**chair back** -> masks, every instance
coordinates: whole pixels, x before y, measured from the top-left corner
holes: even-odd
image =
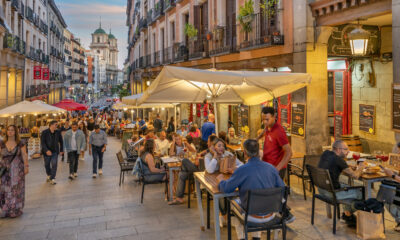
[[[121,151],[119,151],[116,153],[118,161],[120,165],[124,163],[124,161],[123,156]]]
[[[383,203],[390,204],[392,204],[394,200],[396,193],[396,187],[394,186],[388,185],[384,183],[383,182],[380,186],[380,188],[377,195],[377,200]]]
[[[304,156],[303,165],[303,174],[307,172],[306,167],[307,164],[315,167],[319,167],[318,166],[320,159],[321,155],[306,155]]]
[[[306,167],[308,173],[310,177],[310,179],[313,189],[313,193],[315,193],[315,186],[321,189],[323,189],[332,193],[334,192],[334,190],[331,178],[328,170],[320,168],[310,165],[307,164]]]
[[[277,188],[259,189],[253,190],[249,190],[246,195],[247,197],[242,204],[245,208],[246,214],[246,218],[248,214],[252,215],[266,215],[271,213],[275,213],[277,212],[282,213],[284,204],[284,199],[287,199],[287,192],[286,187],[281,187]]]

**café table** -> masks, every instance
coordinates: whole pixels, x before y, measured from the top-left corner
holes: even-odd
[[[176,170],[180,170],[181,165],[181,161],[176,157],[161,157],[161,160],[166,167],[168,168],[169,174],[169,201],[172,201],[173,199],[173,192],[174,176],[173,171]]]
[[[210,174],[206,172],[195,172],[194,175],[198,207],[200,216],[201,226],[201,230],[204,231],[205,229],[205,225],[203,211],[200,185],[204,186],[206,191],[213,197],[214,223],[215,237],[214,239],[219,240],[220,238],[219,213],[219,199],[226,197],[240,196],[238,191],[231,193],[224,193],[219,190],[217,176],[221,173],[216,173]],[[210,212],[209,211],[208,196],[207,199],[207,228],[210,228],[209,223]],[[231,174],[224,174],[224,179],[226,180],[230,178]]]
[[[362,181],[365,189],[365,197],[366,199],[371,198],[372,192],[371,194],[372,184],[375,182],[380,182],[388,178],[388,177],[385,173],[381,172],[371,174],[363,173],[362,174],[358,180]],[[355,169],[356,167],[356,163],[354,162],[349,161],[348,164],[352,169]],[[343,174],[349,177],[349,186],[352,181],[350,180],[352,180],[350,176],[346,174]]]

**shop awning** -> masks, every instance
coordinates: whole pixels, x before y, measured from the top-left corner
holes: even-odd
[[[52,105],[63,109],[64,109],[68,111],[72,111],[87,110],[88,107],[86,105],[82,104],[80,104],[70,99],[65,99],[61,101]]]
[[[300,73],[264,72],[260,71],[230,71],[208,70],[169,66],[165,66],[157,77],[142,96],[137,95],[123,98],[124,103],[134,102],[138,105],[142,104],[161,103],[196,103],[203,102],[204,98],[216,103],[242,103],[248,105],[256,105],[274,98],[288,94],[306,86],[311,80],[310,74]]]
[[[16,115],[31,114],[49,114],[65,112],[65,110],[60,108],[49,105],[41,101],[36,101],[32,102],[28,101],[23,101],[18,103],[0,110],[0,117],[8,117]]]

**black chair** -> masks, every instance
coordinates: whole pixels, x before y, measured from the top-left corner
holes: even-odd
[[[120,173],[119,186],[121,186],[121,182],[124,182],[124,178],[125,172],[131,172],[133,170],[134,164],[134,163],[127,162],[123,157],[122,152],[120,151],[116,153],[118,161],[118,162],[120,166]]]
[[[313,197],[312,198],[312,206],[311,223],[313,226],[314,222],[315,202],[315,198],[320,200],[331,205],[333,205],[334,209],[333,214],[333,234],[336,234],[336,212],[337,214],[337,218],[340,218],[340,204],[351,205],[353,201],[358,200],[365,200],[365,190],[363,186],[345,187],[346,188],[335,189],[334,187],[328,170],[315,167],[310,165],[306,165],[306,168],[310,177],[311,184]],[[351,190],[352,189],[360,189],[362,192],[362,199],[351,199],[337,200],[336,193],[338,192]],[[333,197],[327,197],[323,195],[316,193],[315,187],[322,189],[331,193]]]
[[[384,204],[393,204],[396,194],[396,192],[397,188],[400,184],[399,184],[395,182],[384,180],[386,181],[383,181],[378,192],[377,196],[377,200],[383,203]],[[382,217],[384,230],[385,232],[385,228],[384,215],[385,210],[383,207],[382,212]]]
[[[310,179],[308,173],[305,167],[307,164],[312,166],[317,167],[320,160],[321,155],[305,155],[303,161],[302,167],[299,166],[295,164],[291,163],[288,164],[288,178],[289,180],[290,179],[290,175],[293,175],[298,177],[303,180],[302,181],[303,187],[304,200],[306,200],[306,195],[305,182],[308,181],[309,183]],[[290,188],[290,181],[288,180],[288,185]],[[311,192],[311,187],[310,190]]]
[[[245,237],[246,240],[248,239],[248,232],[267,231],[267,239],[270,240],[271,230],[278,229],[282,229],[282,236],[283,240],[286,240],[286,223],[284,214],[286,211],[286,201],[282,201],[288,197],[288,187],[282,187],[280,188],[261,189],[253,190],[249,190],[247,193],[247,202],[245,202],[240,205],[234,200],[230,200],[230,204],[228,204],[228,239],[231,239],[231,215],[235,215],[244,227]],[[272,213],[280,213],[281,216],[275,216],[271,221],[264,223],[256,223],[248,221],[249,215],[267,215]]]
[[[169,198],[168,195],[168,181],[167,177],[161,180],[150,180],[149,177],[154,176],[166,176],[166,173],[145,173],[144,170],[142,161],[139,157],[136,162],[137,165],[138,163],[139,175],[139,183],[142,183],[141,203],[143,203],[143,201],[145,185],[156,184],[165,183],[165,194],[167,194],[167,199]]]

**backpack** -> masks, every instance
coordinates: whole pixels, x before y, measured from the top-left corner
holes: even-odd
[[[137,179],[141,179],[139,178],[143,177],[142,170],[142,162],[140,157],[138,157],[136,161],[132,171],[132,175]]]

